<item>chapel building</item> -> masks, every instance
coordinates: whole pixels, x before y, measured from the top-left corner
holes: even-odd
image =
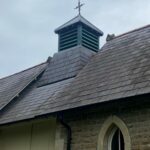
[[[145,26],[123,34],[118,36],[114,36],[109,35],[105,44],[100,49],[99,38],[104,35],[102,31],[87,20],[80,14],[56,29],[55,32],[58,36],[58,52],[53,57],[49,57],[47,61],[38,65],[7,77],[0,79],[0,150],[150,150],[150,25]]]

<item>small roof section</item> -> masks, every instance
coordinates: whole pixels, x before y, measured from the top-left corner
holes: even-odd
[[[65,28],[77,23],[81,23],[91,28],[97,32],[97,34],[98,32],[101,37],[103,34],[103,32],[91,23],[82,16],[80,15],[77,16],[66,23],[59,27],[55,30],[55,33],[60,33],[58,32]]]
[[[51,61],[48,66],[40,80],[38,86],[41,86],[54,83],[57,82],[70,78],[75,77],[80,71],[88,62],[95,53],[95,52],[92,51],[82,46],[76,46],[76,47],[68,49],[69,50],[62,51],[58,53],[55,54],[51,60]]]
[[[16,97],[18,97],[20,93],[36,79],[45,69],[47,65],[47,63],[43,63],[28,69],[15,74],[4,78],[0,79],[0,111],[7,105]]]

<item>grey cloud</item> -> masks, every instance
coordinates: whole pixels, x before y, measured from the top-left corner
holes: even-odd
[[[2,77],[16,72],[27,68],[42,62],[46,60],[49,55],[53,55],[57,50],[57,35],[54,34],[54,29],[77,15],[77,11],[74,9],[77,4],[77,0],[69,1],[71,0],[1,0],[0,3],[0,67],[1,69],[0,74],[0,78]],[[149,0],[90,0],[82,0],[82,2],[87,4],[82,8],[82,12],[83,16],[98,27],[104,31],[105,35],[101,41],[102,45],[105,41],[107,33],[111,33],[120,34],[129,30],[149,24],[150,20],[150,4]]]

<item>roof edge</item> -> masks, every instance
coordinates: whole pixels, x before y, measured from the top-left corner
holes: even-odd
[[[119,38],[125,35],[138,31],[148,27],[150,27],[150,24],[143,26],[129,31],[122,34],[120,34],[114,37],[116,38],[113,39]]]
[[[17,93],[13,96],[11,97],[7,104],[3,105],[0,109],[0,111],[1,111],[12,102],[15,98],[19,96],[21,92],[22,93],[34,80],[35,80],[42,74],[46,67],[45,65],[45,67],[41,69],[39,73],[34,76],[23,88],[18,91],[18,93]],[[37,65],[35,66],[30,68],[23,71],[21,72],[23,72],[36,67],[41,65]],[[40,64],[43,65],[47,63],[45,63]],[[17,72],[15,75],[18,74]]]
[[[97,27],[94,25],[89,21],[81,15],[80,14],[78,15],[72,19],[68,21],[54,30],[54,31],[57,35],[59,32],[59,31],[64,30],[62,29],[72,26],[74,24],[81,23],[91,28],[101,36],[103,36],[104,33]],[[66,25],[74,20],[77,19],[79,20],[77,21],[73,23],[72,23],[66,27],[65,27]],[[84,23],[84,21],[82,21],[82,19],[86,21],[88,24]],[[93,25],[93,29],[92,27]]]
[[[139,99],[144,96],[147,96],[145,97],[150,96],[150,94],[148,93],[144,93],[142,94],[136,95],[124,97],[115,99],[112,99],[112,101],[104,101],[97,103],[90,104],[81,106],[73,107],[69,109],[65,109],[49,112],[45,112],[47,113],[32,116],[26,119],[21,119],[13,121],[5,122],[0,123],[0,127],[8,125],[12,125],[13,124],[26,122],[35,120],[40,119],[42,119],[50,117],[54,117],[59,113],[64,113],[68,111],[76,110],[77,109],[86,108],[93,107],[99,105],[99,106],[105,104],[117,102],[119,101],[120,102],[126,102],[128,101],[124,101],[125,99],[129,101],[128,102],[130,102],[134,100],[137,101],[137,99],[138,101],[137,96]]]
[[[57,34],[59,32],[59,28],[62,26],[66,25],[67,24],[78,17],[78,15],[76,16],[70,20],[58,27],[53,31]]]
[[[37,67],[42,65],[47,64],[47,62],[43,62],[41,63],[36,65],[23,70],[12,74],[1,78],[0,79],[1,80],[5,79],[10,77],[24,72]]]

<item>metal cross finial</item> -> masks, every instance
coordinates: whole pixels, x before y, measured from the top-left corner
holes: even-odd
[[[81,13],[81,7],[85,4],[81,4],[80,0],[78,0],[78,6],[74,9],[78,9],[79,13],[80,16]]]

